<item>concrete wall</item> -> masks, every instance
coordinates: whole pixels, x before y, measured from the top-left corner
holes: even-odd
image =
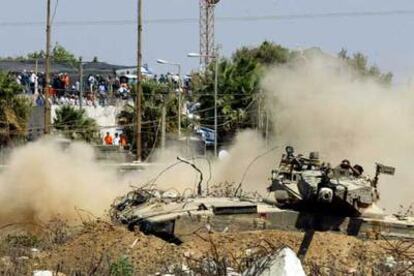
[[[43,135],[44,131],[44,106],[33,106],[29,121],[28,130],[28,140],[31,141],[35,140]]]
[[[116,131],[120,132],[116,127],[116,117],[118,113],[122,110],[122,105],[118,105],[116,106],[104,106],[106,107],[98,106],[95,107],[91,106],[84,106],[83,109],[85,109],[87,115],[91,118],[95,119],[100,129],[100,133],[103,138],[106,132],[110,132],[113,136]],[[56,115],[56,110],[61,106],[57,105],[52,105],[52,122]]]

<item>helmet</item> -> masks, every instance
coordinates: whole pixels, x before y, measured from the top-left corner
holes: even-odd
[[[292,155],[294,152],[294,148],[291,146],[286,146],[285,150],[288,155]]]
[[[351,165],[349,160],[346,159],[342,160],[342,161],[340,165],[341,168],[346,169],[350,168]]]

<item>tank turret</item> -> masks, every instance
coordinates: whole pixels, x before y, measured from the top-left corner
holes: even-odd
[[[364,175],[364,170],[362,166],[357,164],[352,165],[350,161],[345,158],[338,166],[333,167],[328,163],[321,161],[317,152],[312,152],[306,157],[302,154],[295,154],[293,147],[287,146],[285,155],[284,153],[277,169],[272,171],[271,186],[268,188],[269,192],[273,192],[278,206],[282,208],[286,208],[301,211],[310,211],[320,213],[325,213],[344,216],[359,216],[363,210],[378,201],[379,195],[377,187],[379,175],[384,174],[394,175],[396,169],[380,164],[376,164],[376,171],[374,179]]]

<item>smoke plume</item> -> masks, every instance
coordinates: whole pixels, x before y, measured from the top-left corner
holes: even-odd
[[[411,167],[414,150],[414,97],[409,88],[394,89],[382,86],[372,80],[358,77],[347,66],[336,59],[323,57],[316,57],[294,63],[269,69],[262,83],[272,119],[274,136],[265,142],[254,130],[240,132],[233,145],[228,150],[228,156],[211,164],[201,158],[192,160],[203,172],[205,189],[211,172],[210,185],[226,181],[238,184],[250,163],[259,155],[269,150],[270,146],[279,145],[278,149],[257,160],[247,172],[243,182],[243,190],[265,193],[271,169],[277,165],[283,148],[287,145],[293,145],[298,152],[320,151],[321,158],[335,165],[345,158],[364,166],[366,174],[373,175],[375,162],[397,167],[396,177],[384,176],[380,179],[381,206],[394,210],[401,204],[407,205],[412,203],[414,194],[414,179]],[[76,207],[88,210],[97,215],[103,214],[109,207],[114,198],[128,189],[128,185],[115,172],[101,166],[95,161],[93,149],[85,144],[73,144],[63,150],[58,143],[46,139],[14,150],[5,171],[0,174],[0,223],[46,220],[58,214],[69,220],[77,218]],[[198,173],[188,165],[180,163],[160,174],[163,169],[176,162],[178,155],[189,158],[193,155],[171,148],[157,154],[154,163],[142,172],[134,173],[129,176],[129,183],[138,186],[148,183],[153,183],[163,189],[177,189],[180,193],[190,189],[194,194],[199,177]]]
[[[319,56],[299,61],[293,65],[276,67],[269,71],[263,82],[263,86],[268,98],[268,107],[271,111],[276,135],[275,140],[279,145],[292,145],[299,151],[319,151],[322,157],[330,161],[335,165],[343,159],[349,159],[353,164],[357,163],[363,165],[367,174],[374,175],[375,161],[397,167],[396,177],[382,176],[380,183],[380,189],[382,193],[382,200],[380,204],[384,207],[394,209],[400,204],[409,204],[413,201],[414,191],[414,177],[411,167],[414,149],[414,96],[409,88],[397,89],[383,86],[372,80],[358,76],[343,63],[337,59]]]
[[[75,143],[64,149],[61,144],[51,140],[44,140],[29,144],[14,150],[7,165],[7,169],[0,175],[0,201],[2,205],[0,212],[0,223],[23,222],[33,222],[46,221],[57,215],[71,221],[78,218],[75,208],[81,208],[100,216],[107,210],[114,198],[120,193],[122,186],[114,172],[98,165],[94,159],[94,153],[91,146]]]

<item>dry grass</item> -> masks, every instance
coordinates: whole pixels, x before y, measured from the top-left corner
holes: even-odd
[[[190,270],[199,275],[226,275],[228,266],[238,273],[255,264],[258,270],[262,268],[257,261],[266,256],[274,254],[282,247],[288,246],[297,251],[303,236],[301,232],[268,231],[233,233],[197,233],[181,246],[172,245],[154,237],[131,232],[126,229],[95,218],[82,219],[82,225],[75,227],[70,226],[64,221],[56,219],[44,225],[33,233],[21,231],[3,236],[0,240],[0,275],[29,275],[32,270],[50,270],[68,275],[129,275],[126,273],[133,271],[133,275],[147,275],[162,271],[173,272],[177,275],[184,275],[186,270]],[[414,242],[410,240],[391,240],[384,237],[375,241],[362,240],[332,233],[317,233],[304,262],[305,271],[310,275],[413,275]],[[40,251],[32,251],[33,247]]]

